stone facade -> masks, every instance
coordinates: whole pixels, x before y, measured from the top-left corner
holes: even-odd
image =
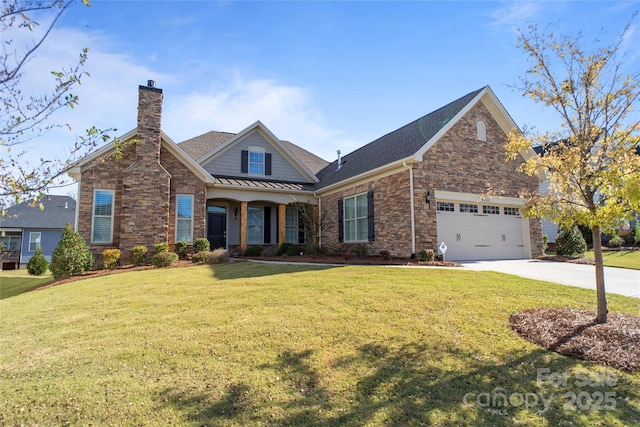
[[[425,195],[429,190],[434,195],[436,190],[509,197],[516,197],[525,193],[535,193],[538,188],[538,180],[516,170],[522,160],[505,161],[504,147],[508,138],[484,104],[478,103],[424,154],[422,161],[413,164],[416,251],[426,248],[437,249],[436,198],[428,205],[425,201]],[[372,255],[386,249],[394,256],[409,256],[411,252],[411,233],[409,189],[409,170],[400,168],[396,174],[369,181],[322,197],[322,245],[329,248],[338,244],[338,215],[337,200],[368,191],[374,191],[375,242],[364,242]],[[542,255],[541,222],[535,219],[529,219],[530,236],[532,257]],[[485,122],[487,141],[477,140],[477,121]]]
[[[162,90],[151,87],[141,86],[139,90],[138,123],[136,142],[125,149],[122,157],[108,157],[100,160],[81,172],[79,197],[78,230],[89,244],[99,265],[103,249],[121,248],[123,264],[129,261],[132,247],[140,245],[146,245],[151,252],[154,244],[166,242],[175,244],[176,194],[189,194],[194,196],[193,238],[206,237],[206,184],[161,144],[161,122]],[[90,243],[94,193],[96,189],[115,190],[112,243],[102,244]]]

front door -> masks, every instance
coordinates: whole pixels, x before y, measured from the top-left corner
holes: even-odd
[[[219,248],[223,248],[226,249],[226,213],[209,213],[208,216],[207,238],[210,243],[211,250]]]

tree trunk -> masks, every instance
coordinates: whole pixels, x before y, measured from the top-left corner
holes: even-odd
[[[592,228],[593,246],[595,261],[596,286],[597,296],[597,314],[596,321],[599,323],[607,323],[607,316],[608,312],[606,299],[604,275],[604,270],[601,241],[601,233],[599,225]]]

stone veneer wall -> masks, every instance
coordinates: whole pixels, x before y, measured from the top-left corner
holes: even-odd
[[[424,154],[423,161],[414,165],[414,194],[416,241],[416,251],[426,248],[437,249],[436,201],[434,197],[429,206],[425,202],[425,194],[429,189],[433,195],[436,190],[516,197],[522,193],[534,193],[538,191],[538,179],[516,171],[521,159],[506,162],[504,148],[507,137],[484,105],[479,102],[437,142]],[[387,249],[393,256],[409,256],[411,252],[409,186],[409,172],[405,169],[396,174],[362,184],[322,197],[322,246],[330,248],[338,244],[338,220],[337,199],[372,190],[374,191],[375,233],[375,242],[367,243],[371,255]],[[529,218],[532,257],[542,255],[542,229],[540,220]],[[477,140],[476,124],[481,120],[485,123],[487,142]]]

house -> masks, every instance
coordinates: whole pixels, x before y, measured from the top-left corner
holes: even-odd
[[[43,209],[38,206],[31,206],[31,202],[22,202],[8,209],[6,217],[0,219],[0,241],[2,245],[0,252],[0,270],[15,269],[29,262],[37,249],[41,248],[46,260],[51,261],[51,256],[62,235],[62,229],[69,223],[73,224],[75,219],[76,201],[72,198],[67,196],[49,195],[42,198],[41,202]]]
[[[138,126],[120,139],[135,141],[118,157],[111,143],[76,164],[69,172],[79,183],[77,227],[97,257],[106,248],[119,247],[126,261],[133,246],[183,240],[191,243],[197,237],[207,237],[213,248],[222,247],[238,254],[250,246],[275,247],[284,242],[305,243],[317,236],[316,243],[325,248],[346,244],[363,244],[372,255],[384,249],[397,256],[409,256],[424,248],[436,249],[445,241],[448,259],[527,258],[542,254],[540,222],[524,218],[519,211],[523,203],[517,194],[538,190],[538,180],[516,171],[519,161],[505,161],[504,147],[509,131],[517,126],[488,86],[473,92],[330,163],[311,153],[277,137],[259,120],[238,133],[210,132],[177,144],[161,130],[162,92],[150,80],[146,86],[139,86]],[[300,206],[310,207],[315,233],[307,233],[309,216],[303,215]],[[532,150],[521,156],[535,156]]]

